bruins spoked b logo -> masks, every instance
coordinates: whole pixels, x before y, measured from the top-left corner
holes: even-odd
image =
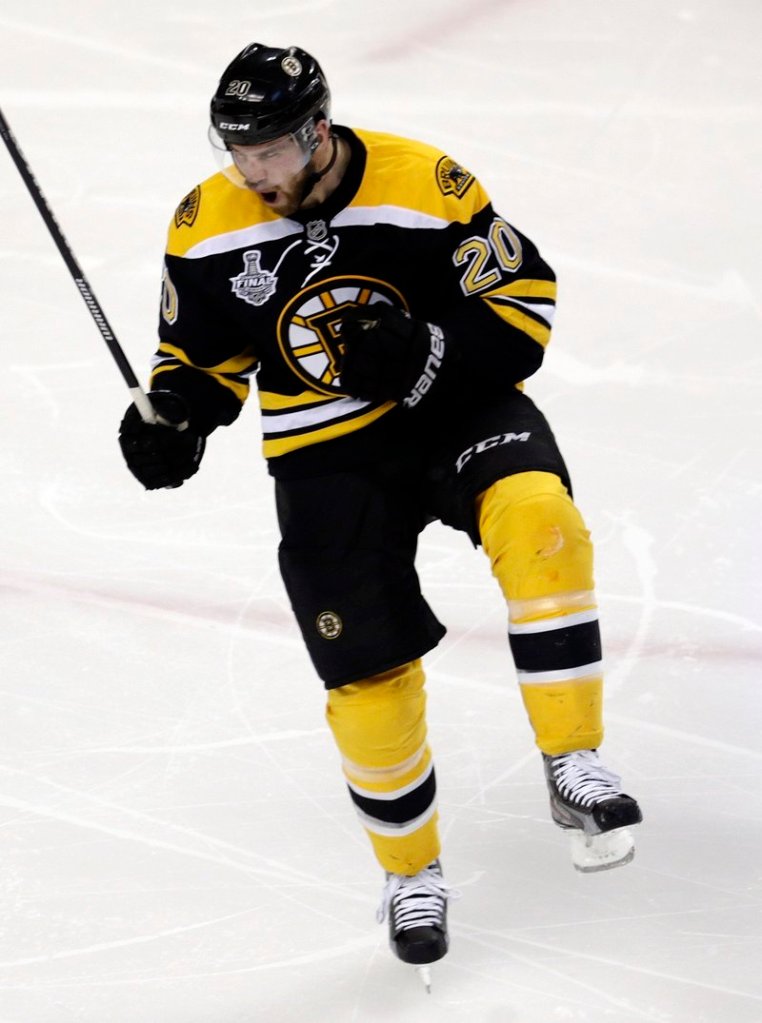
[[[343,352],[341,341],[341,320],[345,311],[353,306],[385,303],[407,311],[407,304],[401,293],[388,283],[372,278],[347,276],[333,278],[313,284],[299,292],[284,309],[279,319],[277,328],[278,342],[285,360],[295,374],[313,390],[326,394],[341,396],[340,363]]]
[[[343,622],[339,615],[332,611],[324,611],[317,616],[316,623],[316,627],[319,634],[325,639],[330,640],[338,638],[341,634],[343,630]]]

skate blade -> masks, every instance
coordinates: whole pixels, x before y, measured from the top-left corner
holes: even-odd
[[[427,991],[427,993],[431,994],[431,969],[429,965],[421,965],[416,967],[416,972],[421,980]]]
[[[623,866],[632,861],[635,851],[634,839],[628,828],[621,828],[612,831],[592,836],[576,830],[570,834],[572,861],[575,869],[583,873],[591,873]]]

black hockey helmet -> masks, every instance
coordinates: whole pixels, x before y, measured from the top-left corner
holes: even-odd
[[[296,47],[274,48],[258,43],[251,43],[237,55],[223,73],[211,103],[211,131],[227,149],[231,144],[258,145],[291,133],[311,152],[318,146],[314,128],[315,121],[322,118],[330,121],[330,91],[323,72],[316,60],[305,51]]]

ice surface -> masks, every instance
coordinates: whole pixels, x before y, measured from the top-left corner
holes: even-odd
[[[0,9],[0,103],[113,325],[142,378],[152,349],[165,226],[179,198],[213,169],[205,141],[205,105],[227,59],[251,39],[313,49],[331,77],[337,121],[421,137],[450,151],[483,180],[500,212],[535,239],[560,275],[560,314],[545,368],[529,388],[554,425],[574,475],[577,498],[594,533],[609,672],[605,757],[645,808],[633,865],[586,877],[573,871],[565,837],[550,824],[539,755],[532,748],[505,640],[504,610],[484,559],[459,535],[435,526],[424,534],[419,565],[427,596],[451,631],[428,663],[431,731],[438,765],[447,877],[465,893],[451,912],[452,952],[433,972],[433,994],[391,956],[373,915],[382,880],[347,800],[322,710],[323,696],[297,636],[277,572],[271,486],[261,463],[254,402],[234,428],[212,437],[202,472],[179,491],[144,494],[124,469],[114,437],[127,398],[102,343],[5,151],[0,152],[1,439],[0,688],[0,1023],[250,1023],[412,1021],[487,1023],[758,1023],[762,1020],[760,850],[762,846],[760,452],[760,147],[762,7],[752,0],[477,0],[473,3],[312,1],[238,7],[194,0],[116,4],[6,3]]]

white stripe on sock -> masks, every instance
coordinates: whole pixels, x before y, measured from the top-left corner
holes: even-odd
[[[573,682],[582,681],[588,678],[599,678],[603,673],[603,661],[598,661],[577,667],[554,671],[544,671],[536,672],[517,670],[520,685],[535,684],[550,684],[567,681]]]
[[[591,608],[587,610],[560,616],[522,623],[509,622],[509,634],[514,635],[541,633],[565,628],[598,620],[598,608]]]

